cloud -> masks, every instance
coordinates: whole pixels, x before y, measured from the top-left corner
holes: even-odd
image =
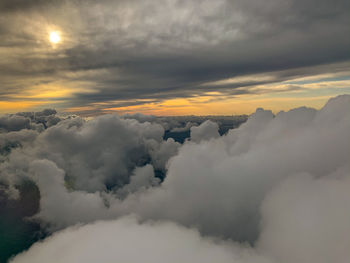
[[[160,125],[147,123],[142,124],[134,120],[124,120],[115,115],[105,115],[88,121],[78,118],[71,119],[63,121],[41,133],[36,142],[35,146],[20,153],[28,156],[32,156],[38,158],[42,156],[57,163],[58,167],[64,169],[74,189],[86,190],[93,192],[99,190],[113,189],[115,187],[120,187],[127,183],[132,170],[137,166],[142,166],[149,162],[151,149],[154,153],[162,142],[162,138],[164,131]]]
[[[345,262],[349,259],[350,254],[345,245],[350,242],[349,233],[349,222],[350,216],[348,203],[350,197],[348,193],[350,189],[349,172],[349,164],[339,168],[326,176],[318,178],[309,174],[304,173],[289,177],[268,194],[262,206],[262,213],[261,234],[258,244],[264,251],[271,251],[277,260],[285,262],[327,262],[332,261],[341,262]]]
[[[248,262],[243,259],[245,258],[256,261],[255,255],[249,255],[249,249],[241,255],[235,255],[234,247],[230,243],[216,242],[208,238],[201,237],[197,231],[185,228],[169,222],[140,224],[133,218],[125,218],[114,221],[100,222],[86,226],[69,228],[52,236],[43,242],[35,244],[29,251],[19,255],[10,262],[16,263],[25,262],[34,262],[38,263],[51,261],[60,262],[79,262],[114,261],[116,260],[124,262],[193,262],[232,262],[232,258],[237,260],[234,262]],[[60,257],[54,256],[60,253]]]
[[[218,124],[209,120],[208,120],[199,125],[198,127],[194,126],[190,128],[191,134],[191,141],[196,142],[198,142],[211,139],[211,138],[215,138],[219,137],[219,131],[218,133],[219,128]]]
[[[100,220],[114,220],[109,223],[99,223],[66,230],[33,247],[28,253],[19,257],[52,255],[52,247],[62,246],[54,241],[72,236],[78,237],[80,232],[98,231],[106,225],[121,224],[118,218],[132,214],[138,215],[140,223],[132,223],[137,228],[151,228],[147,243],[164,243],[164,255],[173,244],[158,240],[159,225],[164,221],[176,222],[180,231],[192,233],[194,228],[206,240],[210,238],[219,242],[219,251],[228,244],[229,258],[244,262],[298,262],[345,262],[349,255],[345,245],[349,242],[349,197],[348,193],[350,189],[349,168],[350,143],[348,139],[350,131],[350,118],[348,113],[350,95],[343,95],[332,99],[320,110],[303,107],[276,114],[260,108],[250,116],[247,122],[221,136],[217,134],[217,124],[208,121],[197,127],[197,141],[187,141],[181,146],[170,139],[166,141],[162,140],[164,129],[160,124],[146,122],[141,123],[134,119],[122,119],[114,115],[101,116],[88,120],[73,118],[64,120],[34,136],[33,141],[11,151],[0,165],[0,184],[6,189],[16,190],[16,186],[22,179],[33,180],[40,193],[40,210],[32,219],[39,220],[44,228],[52,232],[78,224],[88,224]],[[103,243],[103,238],[117,242],[123,235],[106,235],[95,241],[96,235],[83,239],[82,248],[71,248],[72,258],[85,256],[80,249]],[[136,252],[144,247],[144,232],[135,231],[139,239],[133,248]],[[185,262],[195,262],[201,254],[186,254]],[[156,169],[164,169],[165,176],[162,182],[155,177]],[[102,250],[101,256],[117,257],[113,248],[113,253]],[[110,180],[121,183],[108,187]],[[118,247],[122,251],[129,249],[127,245]],[[158,222],[149,227],[150,221]],[[149,253],[150,260],[156,254]]]
[[[134,186],[128,188],[134,188],[138,185],[133,179],[130,183],[130,175],[141,172],[140,168],[148,164],[147,171],[151,169],[160,176],[164,176],[167,161],[171,156],[175,155],[180,144],[171,139],[163,141],[164,128],[156,123],[152,124],[148,122],[141,123],[134,119],[122,119],[115,115],[104,115],[88,121],[78,117],[69,117],[46,129],[42,129],[39,133],[25,129],[15,132],[0,134],[1,150],[3,154],[2,158],[4,162],[0,165],[3,172],[1,180],[14,192],[14,182],[22,177],[34,178],[29,171],[31,164],[37,160],[45,160],[53,164],[59,175],[63,171],[65,185],[72,190],[81,190],[93,193],[97,191],[110,191],[114,192],[125,185],[135,182]],[[41,114],[36,114],[37,118],[46,117]],[[153,172],[146,172],[150,177],[154,176]],[[25,116],[30,113],[20,113]],[[155,177],[149,180],[157,180]]]
[[[259,235],[259,227],[261,216],[259,212],[259,208],[266,195],[284,179],[299,173],[308,173],[317,178],[326,176],[348,163],[348,159],[350,146],[347,139],[350,128],[350,117],[346,114],[350,101],[349,95],[330,100],[324,108],[319,111],[307,108],[300,108],[286,112],[282,112],[274,116],[271,112],[260,109],[237,129],[230,130],[227,135],[197,144],[187,143],[180,148],[179,153],[171,159],[165,179],[161,186],[143,194],[136,204],[133,199],[124,201],[125,209],[130,209],[140,214],[145,218],[152,218],[172,220],[179,222],[187,226],[197,226],[201,233],[229,238],[233,240],[255,242]]]
[[[25,128],[29,128],[29,124],[30,120],[24,117],[20,116],[13,116],[9,115],[11,116],[3,116],[0,120],[0,126],[3,130],[8,131],[17,131]]]
[[[304,173],[289,177],[268,194],[262,206],[262,218],[260,239],[257,245],[264,251],[270,251],[273,256],[280,262],[292,263],[293,262],[346,262],[350,257],[350,253],[345,244],[349,244],[350,240],[349,224],[350,220],[349,204],[350,198],[349,192],[350,188],[350,169],[349,162],[346,166],[340,167],[329,175],[319,178]]]
[[[236,262],[245,263],[250,262],[269,263],[284,262],[288,263],[331,262],[347,262],[350,255],[347,245],[350,241],[350,230],[349,195],[350,185],[349,166],[339,169],[327,177],[316,178],[306,174],[300,174],[287,178],[280,184],[266,197],[261,208],[262,214],[261,235],[257,245],[253,247],[243,244],[220,240],[201,236],[197,230],[186,228],[170,222],[153,221],[140,224],[132,217],[72,227],[56,233],[44,240],[33,245],[29,250],[18,255],[9,262],[15,263],[28,262],[75,262],[117,261],[138,262]]]
[[[21,112],[14,114],[0,115],[0,132],[4,133],[12,131],[19,131],[23,129],[29,129],[41,131],[48,127],[52,126],[60,122],[63,118],[56,116],[56,110],[50,109],[44,109],[43,111],[37,112]]]
[[[176,127],[172,129],[171,128],[171,132],[184,132],[190,130],[190,129],[192,126],[196,126],[197,124],[195,123],[189,122],[188,121],[184,127]]]
[[[40,212],[35,217],[40,217],[46,222],[59,222],[53,227],[58,228],[79,222],[83,220],[88,221],[92,221],[96,219],[96,213],[104,212],[103,211],[105,207],[103,200],[98,194],[89,193],[78,191],[69,192],[65,185],[64,176],[65,175],[64,171],[58,168],[53,162],[46,160],[36,160],[31,163],[29,168],[32,179],[38,187],[40,192]],[[59,199],[59,205],[56,204]]]
[[[98,112],[108,109],[143,104],[147,101],[158,102],[174,98],[188,98],[214,91],[227,95],[259,93],[249,88],[252,84],[269,84],[307,75],[312,76],[319,73],[338,73],[339,64],[344,63],[348,69],[348,48],[350,41],[348,34],[344,34],[348,29],[348,1],[310,0],[304,2],[289,0],[282,4],[273,0],[262,3],[258,1],[191,1],[116,1],[103,0],[97,3],[90,1],[2,1],[0,35],[5,56],[0,64],[1,84],[0,97],[6,101],[31,100],[41,86],[47,88],[59,86],[69,87],[69,94],[58,95],[52,92],[49,102],[60,108],[87,107]],[[49,30],[61,30],[63,42],[53,50],[47,39]],[[226,79],[236,79],[229,85],[219,86],[214,84]],[[271,80],[255,78],[268,73],[274,75]],[[26,52],[35,49],[34,53]]]

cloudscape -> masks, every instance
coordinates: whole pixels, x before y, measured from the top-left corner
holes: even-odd
[[[350,40],[349,27],[350,19],[348,12],[350,5],[346,0],[265,1],[223,0],[214,1],[204,0],[149,0],[143,1],[103,0],[99,1],[31,0],[2,0],[0,4],[0,25],[1,51],[0,72],[1,100],[0,109],[3,113],[38,110],[48,107],[85,115],[94,115],[110,112],[133,113],[140,112],[159,115],[203,115],[252,114],[256,107],[268,107],[275,112],[305,105],[320,108],[330,97],[349,92],[349,52]]]
[[[208,0],[84,1],[2,0],[0,7],[0,263],[160,262],[217,263],[348,263],[350,259],[350,35],[349,2],[341,0],[274,1]]]

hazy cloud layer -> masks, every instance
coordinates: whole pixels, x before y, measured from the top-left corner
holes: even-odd
[[[64,92],[55,95],[53,103],[60,107],[84,106],[93,105],[94,109],[137,105],[171,98],[188,97],[214,91],[229,95],[258,93],[251,85],[279,82],[301,76],[348,71],[349,52],[349,2],[344,0],[300,1],[290,0],[281,2],[272,0],[262,2],[258,1],[225,0],[215,1],[183,1],[179,0],[153,1],[16,1],[4,0],[0,6],[0,30],[2,59],[0,63],[1,81],[0,97],[4,100],[18,100],[27,96],[35,102],[43,98],[37,92],[63,88]],[[48,41],[49,30],[59,30],[62,34],[62,42],[53,48]],[[251,76],[246,80],[224,85],[213,85],[213,81],[245,75]],[[269,74],[271,78],[257,79],[252,76],[261,73]],[[298,89],[297,85],[284,90]],[[345,61],[345,65],[338,64]]]

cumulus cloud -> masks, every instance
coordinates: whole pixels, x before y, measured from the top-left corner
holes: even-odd
[[[9,115],[7,116],[2,116],[0,119],[0,127],[5,131],[17,131],[25,128],[29,128],[30,126],[30,121],[29,119],[22,116],[13,115]]]
[[[10,153],[11,149],[19,146],[24,144],[33,142],[38,134],[38,132],[33,130],[23,129],[22,130],[5,133],[0,133],[0,147],[1,157],[3,157],[9,153]]]
[[[171,128],[171,132],[182,132],[190,130],[191,127],[193,126],[197,126],[197,124],[195,123],[189,122],[188,121],[184,127],[176,127],[172,129]]]
[[[208,120],[204,122],[199,126],[198,127],[194,126],[190,128],[191,134],[191,141],[195,142],[199,142],[203,140],[208,140],[212,138],[216,138],[219,137],[219,133],[218,131],[219,127],[218,124],[209,120]]]
[[[138,192],[136,191],[141,191],[141,189],[145,189],[159,185],[160,181],[160,179],[155,177],[154,170],[152,166],[153,165],[148,164],[146,166],[140,167],[135,168],[135,169],[130,177],[130,182],[122,188],[118,190],[118,196],[123,195],[121,196],[126,196],[131,193]]]
[[[35,244],[29,251],[19,255],[12,260],[11,263],[32,262],[38,263],[45,262],[63,262],[67,263],[74,262],[105,262],[109,261],[128,262],[136,263],[141,262],[152,262],[156,263],[165,262],[186,262],[190,263],[201,262],[217,262],[222,263],[235,261],[234,262],[258,262],[268,262],[250,253],[248,248],[236,254],[237,249],[230,242],[216,242],[211,239],[201,237],[197,231],[179,226],[173,223],[156,223],[138,224],[136,220],[132,218],[125,218],[115,221],[101,222],[81,227],[68,228],[62,232],[55,234],[44,242]],[[55,257],[55,255],[59,254],[59,257]]]
[[[129,182],[129,177],[131,173],[136,167],[141,166],[153,161],[156,167],[163,170],[168,157],[175,152],[178,144],[172,141],[163,142],[162,138],[164,131],[160,125],[148,123],[139,123],[138,121],[129,119],[124,120],[115,115],[108,115],[95,118],[89,121],[79,118],[67,119],[48,129],[41,133],[32,144],[32,147],[24,148],[13,152],[9,159],[22,159],[24,163],[30,160],[45,158],[54,162],[65,171],[66,180],[71,187],[78,190],[84,190],[92,192],[99,190],[106,190],[121,187]],[[156,153],[159,149],[162,153],[162,155]],[[169,153],[166,152],[169,147]]]
[[[181,116],[167,117],[148,115],[138,113],[136,114],[126,114],[120,117],[127,119],[135,119],[142,123],[147,122],[156,123],[162,125],[162,126],[166,131],[170,130],[171,131],[181,131],[183,127],[183,125],[187,126],[187,124],[191,123],[190,119],[191,120],[194,118],[199,118],[195,116]]]
[[[305,263],[310,262],[318,262],[322,263],[331,262],[347,262],[350,258],[350,253],[348,247],[350,243],[350,176],[349,163],[347,166],[340,167],[330,174],[326,176],[318,178],[309,174],[304,173],[288,177],[280,184],[268,194],[262,206],[262,218],[260,239],[258,245],[263,251],[267,251],[280,262],[292,263],[295,262]]]
[[[222,241],[219,245],[211,240],[207,247],[228,250],[230,261],[255,262],[300,262],[345,262],[349,257],[346,245],[350,240],[346,229],[350,229],[349,196],[350,117],[348,111],[350,104],[350,96],[344,95],[332,99],[320,110],[303,107],[274,115],[271,111],[260,109],[250,116],[247,122],[223,135],[218,135],[218,124],[208,121],[191,128],[191,139],[181,145],[170,139],[163,141],[164,128],[159,124],[111,115],[97,117],[88,121],[80,118],[63,120],[38,134],[23,136],[28,144],[11,150],[0,165],[2,186],[16,190],[15,186],[23,177],[32,180],[40,190],[40,209],[33,219],[39,220],[52,231],[80,223],[90,223],[100,219],[112,219],[111,223],[100,223],[67,230],[40,244],[36,245],[26,254],[19,256],[18,260],[32,256],[40,262],[40,256],[51,256],[52,248],[61,246],[57,240],[78,237],[84,232],[104,231],[104,225],[124,225],[117,218],[136,213],[141,223],[133,222],[130,232],[134,232],[133,227],[150,229],[148,243],[164,243],[164,250],[174,245],[159,240],[157,234],[162,223],[150,225],[149,221],[173,221],[180,225],[175,227],[181,232],[193,233],[194,229],[206,238],[211,237]],[[78,250],[93,246],[95,241],[90,237],[68,256],[75,258],[85,257]],[[203,261],[199,254],[188,254],[181,245],[177,253],[189,256],[183,262]],[[134,250],[143,250],[145,233],[137,230],[134,235],[140,238],[134,246]],[[124,234],[106,235],[106,239],[118,243]],[[158,169],[165,171],[165,177],[160,180],[155,176]],[[252,259],[240,258],[243,252],[258,258]],[[114,257],[109,251],[101,250],[103,255]],[[146,258],[153,259],[155,253],[148,253]],[[127,245],[117,247],[122,251],[127,250]],[[140,258],[131,258],[132,262],[139,262]],[[103,243],[103,236],[96,244]],[[232,240],[228,243],[223,244],[223,240]]]
[[[62,119],[56,115],[56,110],[50,109],[46,109],[40,112],[21,112],[14,114],[9,114],[0,116],[0,132],[4,133],[5,132],[15,131],[19,131],[23,129],[31,129],[41,131],[45,129],[58,123]]]
[[[150,146],[150,154],[152,158],[152,163],[155,169],[165,172],[167,165],[168,160],[173,156],[175,156],[178,152],[178,150],[180,146],[180,144],[176,142],[171,138],[169,138],[165,141],[163,141],[159,144],[154,145],[152,148]]]
[[[35,160],[30,164],[29,171],[31,178],[36,184],[40,192],[40,212],[34,217],[39,217],[50,227],[54,229],[60,228],[80,222],[87,222],[95,220],[98,213],[103,219],[103,215],[105,208],[104,199],[99,194],[89,193],[81,191],[69,191],[67,188],[64,180],[65,172],[57,167],[56,164],[48,160]],[[49,225],[50,223],[54,226]]]
[[[262,213],[261,236],[255,247],[251,247],[245,244],[226,241],[201,236],[197,230],[186,228],[173,223],[156,221],[140,224],[133,218],[124,218],[112,221],[100,222],[83,226],[72,227],[57,233],[43,241],[35,244],[27,251],[15,257],[11,262],[15,263],[26,262],[74,262],[119,261],[136,262],[207,262],[270,263],[284,262],[288,263],[333,262],[346,263],[350,256],[347,244],[350,242],[350,194],[349,167],[344,167],[325,178],[316,178],[306,174],[301,174],[287,178],[280,184],[266,197],[261,208]],[[57,254],[62,255],[57,258]]]

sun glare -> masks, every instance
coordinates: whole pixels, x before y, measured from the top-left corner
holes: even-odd
[[[50,42],[54,44],[56,44],[60,42],[61,40],[61,38],[59,32],[55,31],[51,31],[53,32],[50,32],[49,37]]]

